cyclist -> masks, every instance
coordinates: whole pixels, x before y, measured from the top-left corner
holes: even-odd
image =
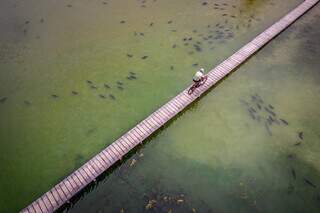
[[[195,87],[198,87],[202,80],[204,76],[204,70],[203,68],[199,68],[201,69],[197,71],[193,77],[193,82],[195,83]]]

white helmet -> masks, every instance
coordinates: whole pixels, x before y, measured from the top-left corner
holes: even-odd
[[[204,69],[202,68],[201,67],[199,71],[203,73],[204,73]]]

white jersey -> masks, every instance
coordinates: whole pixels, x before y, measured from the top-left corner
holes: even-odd
[[[200,81],[201,79],[204,75],[201,71],[197,71],[194,76],[193,79],[195,81]]]

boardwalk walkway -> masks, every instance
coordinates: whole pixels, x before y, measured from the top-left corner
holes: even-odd
[[[237,67],[258,50],[291,24],[320,0],[306,0],[301,4],[277,22],[263,32],[208,73],[208,79],[202,87],[196,89],[191,96],[187,94],[188,88],[183,91],[139,123],[133,128],[111,144],[90,160],[32,203],[20,212],[31,213],[35,212],[39,213],[52,212],[56,210],[65,203],[77,193],[119,160],[131,150],[190,104],[221,79]]]

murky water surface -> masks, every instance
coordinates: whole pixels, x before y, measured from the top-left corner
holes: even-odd
[[[122,134],[135,124],[187,86],[195,70],[201,66],[209,70],[300,3],[302,0],[272,1],[197,1],[193,0],[85,1],[7,1],[0,2],[0,165],[0,212],[12,212],[21,209]],[[71,208],[71,212],[271,212],[316,212],[320,209],[320,168],[317,162],[320,151],[319,71],[320,41],[319,18],[320,10],[318,5],[248,61],[240,68],[150,139],[109,175],[90,193],[82,195],[77,203]]]

